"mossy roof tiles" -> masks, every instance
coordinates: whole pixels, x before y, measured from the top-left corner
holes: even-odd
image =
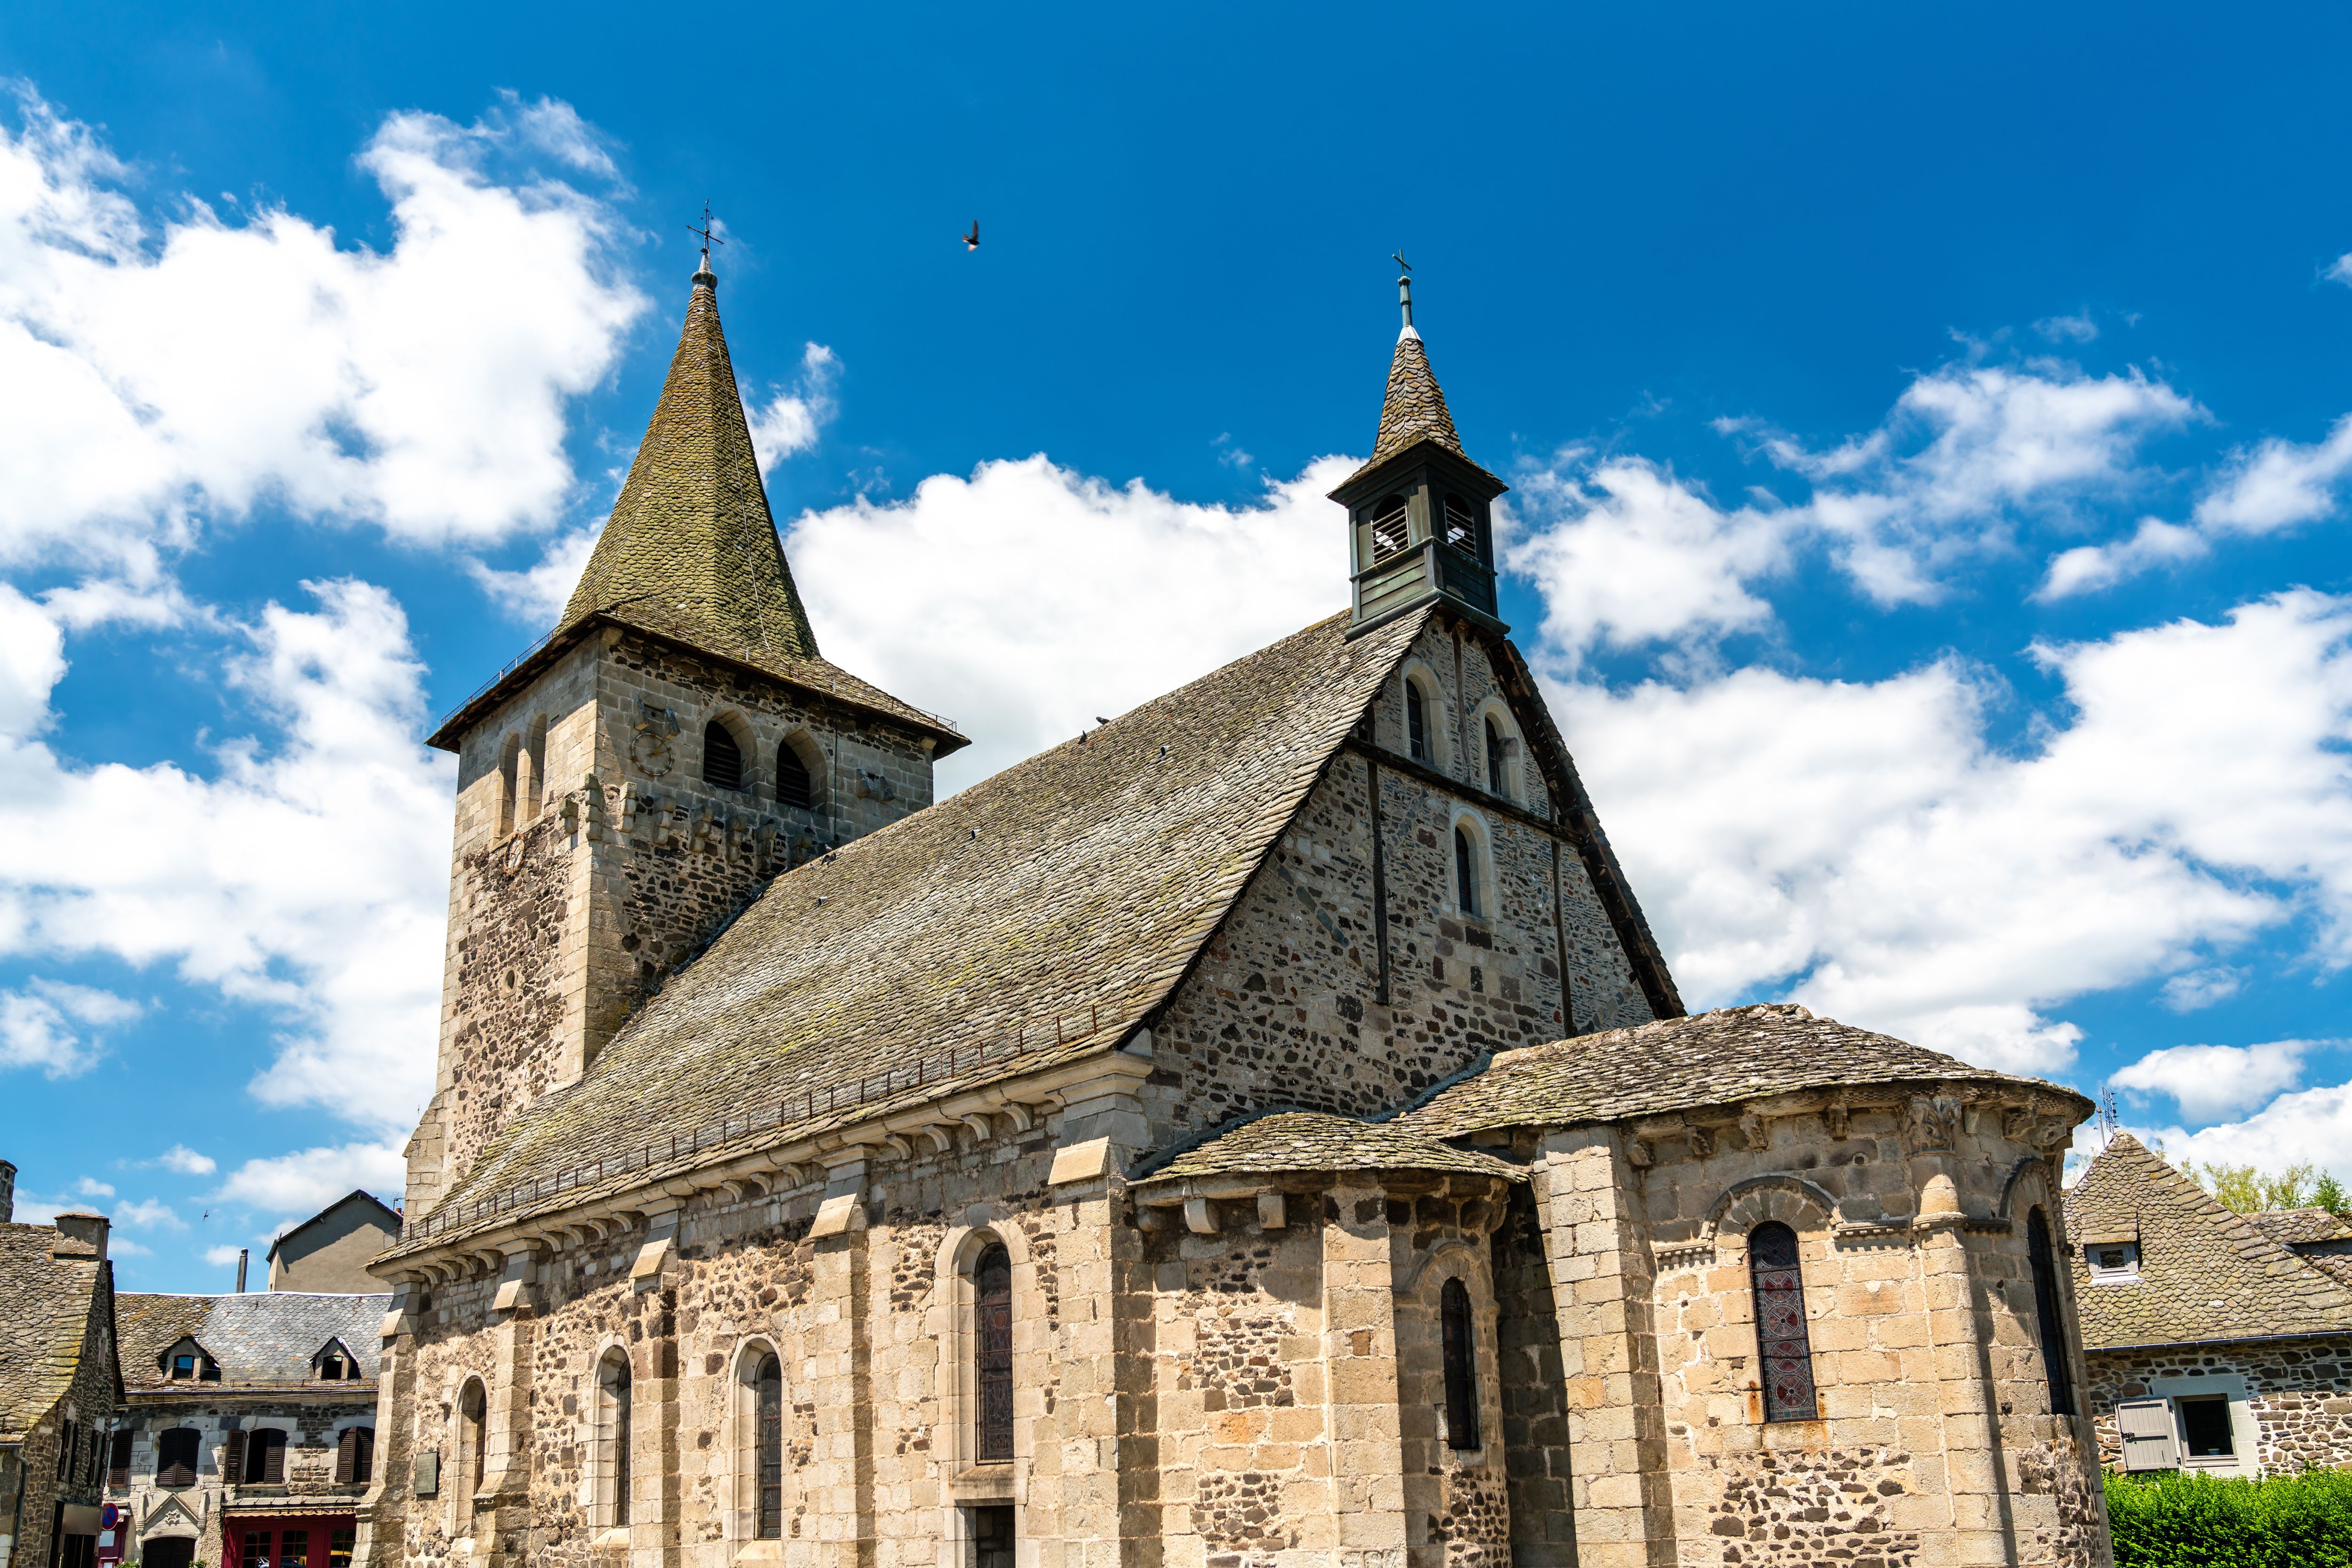
[[[781,658],[814,658],[819,650],[790,574],[767,500],[708,274],[698,274],[682,331],[663,389],[624,487],[562,616],[562,626],[630,605],[649,604],[729,647],[750,647]]]
[[[1024,1033],[1028,1049],[910,1096],[920,1100],[1118,1043],[1170,994],[1428,617],[1426,609],[1350,640],[1345,614],[1318,624],[782,876],[611,1041],[580,1081],[544,1096],[481,1157],[447,1200],[467,1205],[595,1160],[858,1076]],[[1056,1015],[1068,1021],[1066,1044],[1043,1046]]]
[[[2295,1209],[2261,1212],[2246,1215],[2246,1218],[2267,1237],[2291,1247],[2322,1243],[2352,1240],[2352,1224],[2322,1207],[2304,1207]]]
[[[1769,1004],[1722,1009],[1498,1053],[1483,1072],[1441,1090],[1426,1105],[1400,1116],[1399,1122],[1426,1135],[1451,1138],[1492,1127],[1602,1121],[1815,1089],[1927,1080],[2011,1083],[2021,1081],[1895,1038],[1822,1018],[1793,1004]],[[2073,1091],[2042,1085],[2076,1100],[2086,1114],[2091,1103]]]
[[[85,1352],[95,1293],[106,1267],[94,1253],[68,1240],[65,1248],[80,1256],[58,1257],[60,1234],[50,1226],[0,1223],[0,1440],[17,1441],[64,1397]],[[105,1411],[85,1411],[83,1419],[103,1419]]]
[[[1343,489],[1425,440],[1433,442],[1477,468],[1463,447],[1443,393],[1435,378],[1423,343],[1418,333],[1408,327],[1396,344],[1386,385],[1380,424],[1371,457],[1339,488]]]
[[[2137,1236],[2138,1248],[2137,1278],[2128,1282],[2093,1281],[2081,1247],[2074,1262],[2077,1309],[2087,1350],[2352,1331],[2352,1291],[2219,1201],[2127,1133],[2116,1134],[2064,1196],[2069,1230],[2074,1238]]]
[[[1292,1110],[1264,1114],[1181,1153],[1139,1178],[1142,1185],[1215,1176],[1361,1170],[1445,1172],[1525,1180],[1525,1170],[1493,1156],[1456,1148],[1392,1122],[1367,1122],[1337,1114]]]

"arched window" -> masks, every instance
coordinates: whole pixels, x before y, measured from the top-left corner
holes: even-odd
[[[338,1438],[335,1479],[339,1485],[365,1485],[371,1483],[373,1434],[372,1427],[353,1426],[343,1429]]]
[[[156,1467],[154,1483],[159,1489],[174,1489],[194,1487],[196,1482],[200,1435],[194,1428],[178,1427],[159,1432],[156,1441]]]
[[[1477,552],[1476,512],[1463,497],[1449,493],[1444,496],[1445,541],[1451,546],[1475,556]]]
[[[533,718],[518,758],[516,776],[516,819],[519,826],[527,826],[538,818],[545,788],[545,761],[547,721],[543,715]]]
[[[595,1491],[599,1526],[607,1528],[627,1526],[631,1521],[632,1375],[626,1353],[615,1347],[600,1362],[597,1372],[595,1433],[598,1462]]]
[[[721,788],[739,789],[742,786],[743,760],[741,751],[734,736],[722,723],[715,720],[707,723],[704,739],[703,777],[706,782]]]
[[[1506,775],[1507,744],[1492,717],[1488,716],[1483,721],[1486,766],[1489,792],[1499,796],[1506,794],[1505,779]]]
[[[804,809],[812,806],[814,796],[813,781],[807,766],[789,740],[779,742],[776,766],[776,799],[780,805]]]
[[[1783,1223],[1766,1222],[1748,1232],[1748,1248],[1756,1312],[1765,1421],[1815,1420],[1817,1412],[1798,1243],[1795,1232]]]
[[[1446,1279],[1441,1292],[1441,1322],[1447,1446],[1459,1451],[1479,1447],[1475,1352],[1469,1297],[1464,1282],[1458,1278]]]
[[[497,823],[498,834],[502,837],[514,832],[517,818],[518,780],[521,743],[520,733],[509,733],[502,742],[499,773]]]
[[[247,1433],[245,1448],[242,1480],[247,1485],[281,1485],[285,1479],[286,1431],[275,1428],[259,1428]]]
[[[1458,906],[1463,915],[1476,916],[1482,913],[1479,902],[1476,850],[1467,829],[1457,823],[1454,830],[1456,889]]]
[[[2028,1221],[2029,1258],[2036,1304],[2038,1331],[2053,1415],[2074,1415],[2070,1363],[2063,1328],[2049,1224],[2042,1209],[2037,1205],[2030,1211]]]
[[[772,1352],[760,1355],[751,1378],[755,1430],[754,1454],[756,1499],[755,1538],[762,1540],[780,1540],[782,1533],[782,1382],[780,1359]]]
[[[1418,682],[1409,679],[1405,682],[1406,713],[1409,753],[1413,760],[1426,763],[1433,761],[1430,727],[1426,700]]]
[[[468,1381],[461,1390],[458,1402],[457,1464],[453,1468],[461,1488],[456,1503],[459,1531],[470,1534],[473,1516],[473,1500],[486,1475],[486,1427],[487,1400],[483,1385],[478,1379]]]
[[[1409,514],[1406,498],[1401,494],[1393,494],[1384,498],[1375,505],[1370,527],[1372,539],[1372,561],[1376,563],[1403,550],[1409,542]]]
[[[974,1264],[976,1436],[975,1450],[979,1463],[1009,1462],[1013,1457],[1012,1284],[1010,1256],[1002,1244],[992,1244],[980,1254]]]

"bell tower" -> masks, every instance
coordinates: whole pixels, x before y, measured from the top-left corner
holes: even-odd
[[[769,508],[719,320],[708,249],[693,279],[679,343],[622,491],[556,629],[465,702],[429,740],[460,759],[436,1090],[408,1148],[408,1214],[425,1215],[450,1184],[498,1152],[502,1133],[535,1100],[581,1079],[632,1014],[782,872],[930,804],[933,761],[968,743],[948,721],[908,705],[822,658]]]
[[[1508,630],[1498,619],[1491,507],[1508,487],[1465,454],[1413,321],[1410,270],[1398,256],[1402,330],[1393,353],[1376,442],[1370,460],[1329,495],[1349,512],[1353,636],[1435,600],[1500,633]]]

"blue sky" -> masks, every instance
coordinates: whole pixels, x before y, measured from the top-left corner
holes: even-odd
[[[396,1194],[399,1143],[431,1083],[451,773],[419,734],[546,626],[616,489],[674,342],[702,202],[721,219],[721,306],[791,552],[827,654],[976,735],[942,780],[956,786],[1282,634],[1344,601],[1344,533],[1321,493],[1369,444],[1394,325],[1392,249],[1415,264],[1419,321],[1472,454],[1512,481],[1507,605],[1693,1005],[1784,996],[1964,1056],[2120,1094],[2125,1121],[2200,1159],[2327,1162],[2352,1178],[2351,733],[2352,203],[2338,192],[2352,122],[2340,86],[2352,18],[2315,5],[2214,21],[2209,10],[1649,8],[710,9],[650,21],[641,8],[19,7],[1,32],[0,536],[0,1141],[34,1212],[85,1199],[116,1215],[126,1288],[222,1287],[229,1257],[356,1184]]]

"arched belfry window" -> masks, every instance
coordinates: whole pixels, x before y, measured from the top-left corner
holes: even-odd
[[[1748,1252],[1756,1310],[1764,1419],[1772,1422],[1816,1419],[1817,1409],[1797,1235],[1788,1225],[1768,1221],[1748,1232]]]
[[[714,719],[705,726],[703,779],[715,786],[732,790],[742,788],[743,759],[740,748],[734,736],[723,724]]]
[[[778,743],[776,772],[776,799],[780,805],[805,809],[812,805],[814,797],[813,780],[807,766],[788,739]]]
[[[1451,546],[1475,556],[1477,552],[1476,512],[1465,499],[1455,494],[1449,493],[1444,496],[1445,541]]]
[[[1374,507],[1371,523],[1372,546],[1371,560],[1376,563],[1403,550],[1409,542],[1409,512],[1406,498],[1401,494],[1392,494],[1381,500]]]
[[[1405,687],[1408,752],[1412,760],[1425,763],[1432,762],[1431,732],[1427,701],[1419,682],[1408,679]]]
[[[781,1540],[782,1533],[782,1381],[780,1359],[772,1352],[761,1354],[751,1376],[755,1429],[754,1458],[754,1482],[756,1492],[755,1538],[762,1540]]]
[[[976,1455],[981,1463],[1009,1462],[1013,1457],[1012,1276],[1009,1254],[1002,1244],[991,1244],[974,1262]]]
[[[1475,916],[1482,914],[1479,900],[1476,849],[1466,828],[1457,824],[1454,830],[1454,839],[1457,901],[1461,913]]]
[[[2066,1338],[2064,1334],[2050,1228],[2044,1211],[2038,1205],[2031,1210],[2028,1219],[2029,1258],[2036,1304],[2038,1333],[2053,1414],[2071,1415],[2075,1412]]]
[[[1479,1447],[1475,1351],[1469,1296],[1464,1282],[1458,1278],[1446,1279],[1441,1292],[1441,1321],[1446,1441],[1456,1451]]]

